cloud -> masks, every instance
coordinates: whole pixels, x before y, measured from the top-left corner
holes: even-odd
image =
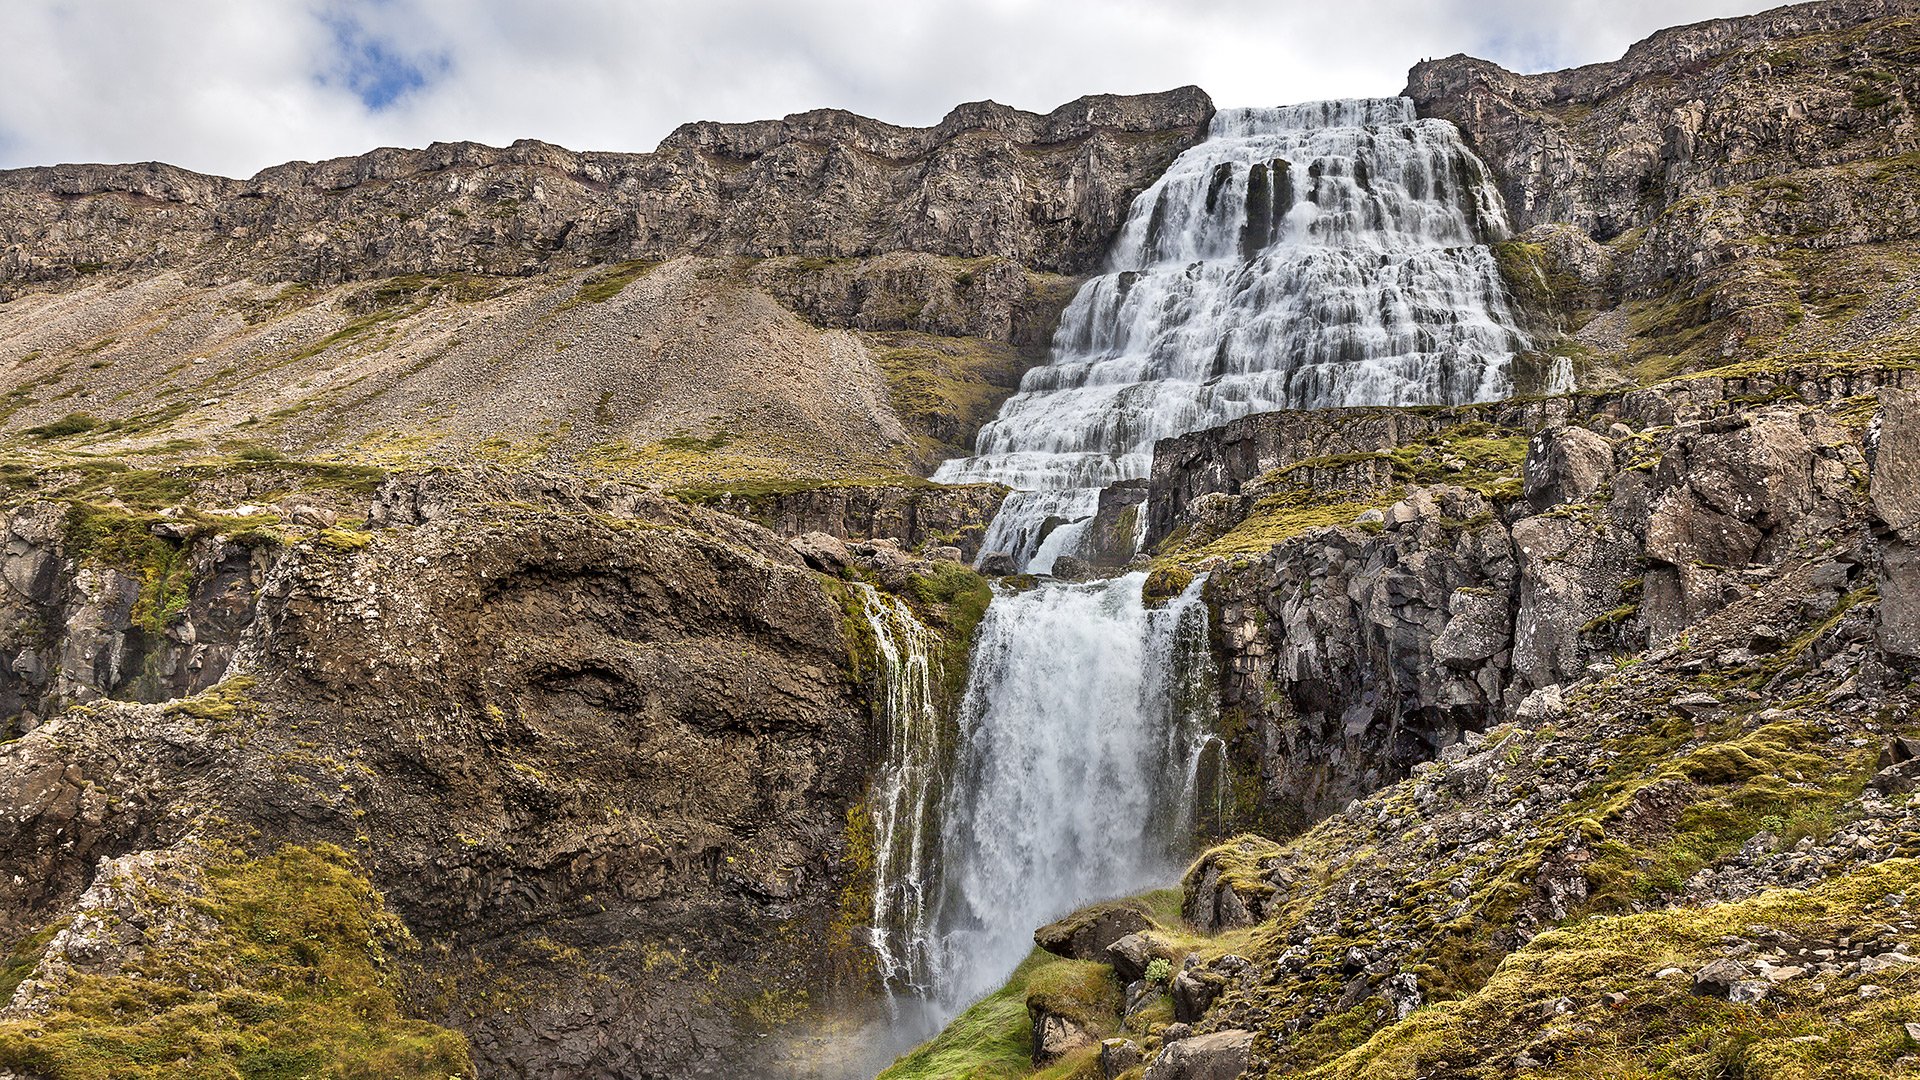
[[[1547,6],[1524,0],[982,0],[951,2],[684,0],[184,0],[10,0],[0,6],[0,39],[9,42],[9,87],[0,98],[0,167],[84,160],[163,160],[208,172],[243,176],[278,162],[358,153],[372,147],[468,138],[498,144],[529,136],[581,149],[646,150],[684,120],[758,120],[816,107],[840,107],[901,124],[931,124],[958,102],[989,98],[1040,111],[1086,93],[1148,91],[1197,82],[1225,105],[1397,92],[1411,62],[1462,51],[1528,71],[1613,59],[1633,41],[1671,23],[1753,11],[1758,0],[1576,0]]]

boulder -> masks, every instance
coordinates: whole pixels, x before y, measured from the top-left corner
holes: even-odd
[[[1174,1010],[1174,1018],[1177,1022],[1192,1023],[1198,1021],[1226,989],[1227,983],[1225,975],[1208,967],[1182,971],[1173,978],[1171,988]]]
[[[1173,959],[1174,951],[1168,945],[1147,933],[1137,932],[1127,934],[1117,939],[1107,947],[1105,960],[1112,965],[1123,983],[1130,983],[1144,978],[1148,965],[1155,959]]]
[[[1138,901],[1122,900],[1085,908],[1060,920],[1037,929],[1034,934],[1035,943],[1042,949],[1064,958],[1100,962],[1111,962],[1109,951],[1113,944],[1123,938],[1150,929],[1155,925],[1144,904]],[[1141,976],[1134,974],[1122,980],[1129,982]]]
[[[1000,552],[985,554],[981,560],[978,568],[981,573],[990,576],[1002,577],[1018,574],[1020,569],[1016,560],[1011,554]]]
[[[1254,1036],[1252,1030],[1230,1029],[1209,1034],[1188,1037],[1163,1047],[1145,1073],[1144,1080],[1235,1080],[1247,1069]]]
[[[1052,576],[1060,580],[1070,582],[1083,582],[1091,580],[1097,575],[1092,563],[1072,555],[1060,555],[1055,558],[1050,572]]]
[[[1099,1059],[1103,1080],[1114,1080],[1143,1061],[1143,1054],[1138,1044],[1127,1038],[1106,1039],[1102,1044]]]
[[[808,532],[792,539],[789,544],[811,568],[838,576],[852,561],[852,555],[844,543],[837,538],[823,532]]]
[[[1564,504],[1588,501],[1613,475],[1613,449],[1607,439],[1583,428],[1569,427],[1539,434],[1529,443],[1524,470],[1524,495],[1537,511]]]
[[[1093,1040],[1086,1030],[1072,1020],[1057,1014],[1029,1007],[1032,1012],[1032,1036],[1031,1059],[1036,1066],[1051,1062],[1070,1052],[1092,1044]]]
[[[1753,978],[1753,974],[1746,966],[1735,960],[1723,958],[1709,963],[1694,973],[1692,988],[1696,995],[1730,999],[1734,987]]]

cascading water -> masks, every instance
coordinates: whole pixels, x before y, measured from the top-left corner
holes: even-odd
[[[937,661],[936,638],[901,601],[862,583],[853,585],[874,642],[878,663],[876,697],[888,752],[869,801],[875,883],[870,931],[877,969],[891,1002],[916,1001],[927,994],[931,973],[930,936],[927,926],[933,850],[937,834],[936,810],[943,788],[948,754],[936,692],[942,673]]]
[[[968,688],[960,710],[961,758],[942,810],[941,889],[933,921],[939,937],[934,986],[939,1004],[952,1011],[1000,983],[1031,948],[1033,928],[1079,905],[1163,883],[1187,857],[1199,797],[1200,763],[1210,744],[1216,698],[1211,681],[1205,611],[1197,583],[1160,609],[1141,603],[1144,573],[1083,585],[1056,585],[996,598],[977,632]]]
[[[1148,475],[1154,441],[1266,410],[1364,405],[1457,403],[1495,398],[1508,390],[1507,363],[1526,342],[1514,324],[1495,262],[1482,240],[1505,235],[1504,208],[1484,169],[1449,122],[1417,119],[1408,99],[1392,97],[1220,112],[1206,141],[1186,151],[1133,204],[1104,275],[1086,282],[1063,314],[1049,362],[1027,373],[1020,391],[979,434],[976,457],[947,462],[934,477],[947,483],[998,481],[1017,489],[995,520],[982,551],[1010,553],[1023,568],[1048,569],[1058,554],[1071,553],[1104,485]]]
[[[1448,122],[1417,119],[1407,99],[1371,99],[1219,113],[1208,140],[1184,153],[1132,206],[1106,274],[1086,282],[1063,315],[1051,356],[981,432],[975,457],[947,462],[934,478],[946,482],[1000,481],[1016,489],[992,524],[982,552],[1007,552],[1024,568],[1046,569],[1075,546],[1103,486],[1148,475],[1154,441],[1265,410],[1363,405],[1461,403],[1506,393],[1511,353],[1524,346],[1486,239],[1505,235],[1503,207],[1483,168]],[[950,775],[938,802],[938,844],[928,850],[927,781],[891,812],[913,838],[887,882],[914,882],[911,905],[876,898],[876,927],[917,925],[927,935],[920,950],[877,930],[876,944],[904,985],[929,986],[935,1017],[944,1017],[999,984],[1029,950],[1033,928],[1082,904],[1164,882],[1185,858],[1199,811],[1220,812],[1223,746],[1213,732],[1214,691],[1199,582],[1161,610],[1142,604],[1143,574],[1086,584],[1045,583],[1023,594],[1003,589],[978,629]]]

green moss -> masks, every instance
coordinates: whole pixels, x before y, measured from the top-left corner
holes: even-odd
[[[1697,1077],[1874,1078],[1895,1075],[1894,1062],[1913,1049],[1901,1025],[1920,1010],[1920,983],[1911,974],[1888,980],[1879,996],[1863,997],[1856,990],[1861,978],[1781,983],[1762,1007],[1744,1006],[1692,994],[1689,980],[1653,977],[1667,966],[1691,971],[1722,954],[1722,938],[1760,924],[1800,941],[1835,941],[1865,926],[1906,918],[1889,900],[1920,888],[1920,864],[1901,858],[1865,868],[1810,890],[1777,890],[1748,901],[1588,921],[1544,933],[1505,959],[1484,986],[1465,999],[1428,1008],[1381,1031],[1364,1045],[1302,1075],[1327,1080],[1381,1080],[1419,1075],[1505,1075],[1518,1046],[1554,1063],[1548,1075],[1570,1077],[1693,1078]],[[1576,1003],[1573,1013],[1543,1017],[1539,1004],[1564,997]],[[1600,1001],[1609,992],[1625,995],[1625,1003],[1611,1008]]]
[[[947,337],[923,333],[894,332],[869,335],[868,343],[875,360],[887,380],[891,405],[916,440],[918,462],[924,466],[967,452],[977,431],[1016,389],[1021,374],[1040,357],[1005,343],[977,337]]]
[[[1183,561],[1213,557],[1227,557],[1264,554],[1279,544],[1317,528],[1352,525],[1356,516],[1386,500],[1327,499],[1310,492],[1293,492],[1266,497],[1256,502],[1249,514],[1228,532],[1196,548],[1182,549],[1171,543],[1162,547],[1162,559],[1175,558]]]
[[[368,531],[332,527],[322,530],[315,539],[324,546],[340,552],[354,552],[366,547],[372,542],[372,534]]]
[[[1030,1005],[1041,1006],[1071,1018],[1082,1018],[1095,1032],[1110,1031],[1120,1009],[1119,987],[1108,965],[1059,959],[1036,948],[1015,971],[1004,986],[961,1013],[931,1041],[904,1056],[880,1074],[878,1080],[1003,1080],[1018,1077],[1063,1078],[1078,1075],[1094,1061],[1089,1051],[1074,1055],[1038,1072],[1031,1065],[1032,1029]]]
[[[167,703],[166,712],[170,715],[180,715],[202,720],[219,721],[231,720],[253,707],[252,691],[256,681],[250,676],[237,675],[229,677],[202,693]]]
[[[656,261],[637,260],[617,264],[584,278],[574,297],[564,305],[562,309],[584,303],[603,303],[617,296],[629,285],[660,264]]]
[[[964,565],[938,562],[932,572],[911,574],[904,596],[923,621],[941,630],[943,652],[940,661],[949,700],[957,702],[965,684],[973,636],[993,597],[993,586],[989,580]]]
[[[9,1001],[17,988],[34,971],[54,937],[69,925],[70,920],[61,918],[29,934],[12,948],[0,965],[0,1004]]]
[[[1193,571],[1183,566],[1168,565],[1157,567],[1150,572],[1143,588],[1143,600],[1150,605],[1162,604],[1184,593],[1196,576]]]
[[[262,859],[227,858],[207,870],[205,893],[149,897],[147,902],[189,907],[210,921],[210,933],[175,945],[155,946],[113,976],[77,975],[57,994],[45,1013],[0,1022],[0,1066],[56,1080],[211,1080],[234,1077],[449,1080],[473,1070],[465,1040],[458,1033],[403,1015],[394,958],[412,948],[412,939],[347,853],[329,845],[288,846]]]

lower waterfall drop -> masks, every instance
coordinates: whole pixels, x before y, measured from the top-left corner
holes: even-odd
[[[1054,585],[995,598],[977,632],[968,687],[960,709],[960,759],[942,811],[940,892],[932,923],[938,937],[936,991],[943,1012],[952,1013],[997,986],[1032,948],[1032,929],[1081,905],[1163,884],[1184,865],[1199,806],[1200,764],[1212,740],[1215,698],[1200,580],[1162,608],[1146,607],[1140,598],[1147,575],[1137,574],[1081,585]]]

